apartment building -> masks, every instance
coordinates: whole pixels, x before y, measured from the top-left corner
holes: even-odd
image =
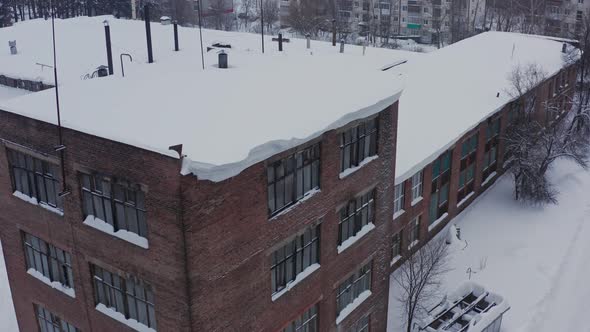
[[[417,41],[425,43],[436,43],[439,38],[445,41],[450,41],[453,23],[460,34],[470,35],[477,31],[482,31],[485,7],[485,0],[465,0],[454,3],[449,0],[338,0],[333,3],[337,24],[337,30],[342,33],[359,36],[412,38]],[[282,22],[288,22],[289,6],[298,2],[283,0],[279,3]]]
[[[67,82],[60,86],[63,128],[57,125],[52,89],[0,102],[0,235],[19,326],[21,331],[386,331],[390,275],[408,255],[419,249],[503,173],[504,149],[500,137],[519,108],[519,99],[508,95],[506,77],[516,64],[537,61],[550,75],[533,90],[542,101],[559,95],[565,112],[570,106],[561,91],[570,91],[575,81],[575,67],[562,63],[562,42],[507,33],[484,33],[427,56],[400,61],[408,53],[379,49],[363,56],[334,53],[330,44],[315,46],[315,56],[309,57],[303,41],[292,40],[292,51],[263,62],[251,51],[248,34],[219,33],[234,44],[230,54],[234,68],[210,67],[197,78],[190,72],[174,71],[180,61],[190,61],[195,57],[163,56],[154,65],[142,64],[127,76]],[[282,82],[261,89],[251,80],[255,72],[258,82]],[[539,108],[538,121],[553,121]],[[346,84],[351,74],[364,86]],[[297,91],[299,98],[290,98],[284,91]],[[474,69],[487,79],[473,80]],[[56,145],[61,130],[65,148]],[[208,65],[215,64],[216,53],[206,59]],[[403,93],[400,76],[407,76]],[[76,23],[95,24],[95,18]],[[120,22],[122,27],[137,22]]]

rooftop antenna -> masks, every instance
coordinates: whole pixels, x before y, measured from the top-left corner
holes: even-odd
[[[265,0],[261,0],[260,3],[260,9],[261,15],[260,13],[261,23],[261,39],[262,53],[264,53],[264,18],[263,5],[263,1]]]
[[[514,42],[512,50],[511,59],[512,60],[514,55],[515,47],[516,46]]]
[[[199,27],[200,43],[201,53],[202,67],[203,71],[205,69],[204,62],[203,41],[202,34],[202,9],[201,0],[197,0],[198,2],[198,13]]]
[[[59,98],[59,89],[57,69],[56,50],[55,25],[55,9],[53,5],[52,0],[49,3],[51,10],[52,40],[53,54],[53,69],[54,73],[56,104],[56,108],[58,124],[58,145],[54,147],[54,151],[60,153],[61,168],[62,182],[62,191],[58,195],[59,197],[63,197],[69,194],[70,190],[67,188],[66,181],[65,158],[65,151],[66,147],[63,143],[63,139],[61,121]]]

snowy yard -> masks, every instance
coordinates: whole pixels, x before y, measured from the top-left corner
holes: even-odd
[[[1,244],[0,245],[0,323],[1,331],[6,332],[17,332],[18,328],[10,290],[4,261],[4,257]]]
[[[560,161],[549,176],[559,191],[559,204],[536,208],[522,206],[512,200],[512,185],[510,176],[501,177],[495,185],[452,222],[461,228],[461,238],[467,242],[453,245],[451,257],[451,270],[445,281],[446,290],[451,291],[468,277],[467,269],[474,271],[470,279],[507,298],[512,308],[505,314],[502,331],[513,332],[590,331],[585,320],[586,301],[590,296],[590,287],[586,279],[590,272],[590,196],[587,191],[590,187],[590,173],[568,162]],[[392,277],[390,292],[390,313],[388,319],[388,332],[400,331],[400,304],[395,300],[396,284]]]

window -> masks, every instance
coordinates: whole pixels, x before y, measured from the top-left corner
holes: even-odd
[[[146,326],[155,330],[156,328],[154,301],[154,295],[150,285],[132,276],[123,277],[95,265],[91,265],[91,269],[93,274],[95,302],[122,314],[128,319],[133,319]]]
[[[305,196],[309,192],[320,187],[319,177],[320,167],[320,145],[317,143],[291,155],[275,162],[267,167],[268,197],[268,206],[269,214],[273,215],[294,204]]]
[[[404,183],[406,182],[403,182],[399,184],[394,186],[394,215],[401,213],[404,207]]]
[[[274,294],[284,289],[290,282],[294,281],[297,275],[313,264],[319,263],[320,235],[320,224],[306,228],[303,234],[297,236],[287,244],[277,250],[272,254],[271,277],[272,290]]]
[[[283,332],[315,332],[319,331],[318,317],[319,307],[317,303],[307,310],[299,317],[295,320],[287,325],[283,330]]]
[[[423,171],[421,170],[413,175],[412,178],[412,200],[413,202],[422,197],[423,193]]]
[[[373,118],[362,122],[358,125],[347,130],[341,134],[340,144],[341,156],[341,171],[358,166],[366,158],[377,155],[377,118]]]
[[[429,24],[429,20],[423,20],[423,24],[428,25]]]
[[[396,234],[393,237],[392,252],[393,250],[393,258],[395,258],[399,256],[401,256],[401,237],[402,233],[401,232]]]
[[[407,6],[403,5],[405,6],[402,6],[402,11],[407,11]]]
[[[359,196],[348,202],[348,204],[339,211],[340,216],[338,245],[340,245],[349,238],[356,235],[362,228],[370,223],[375,223],[375,190],[372,190],[367,193]]]
[[[371,286],[371,268],[372,262],[369,262],[358,271],[347,279],[341,284],[338,286],[336,299],[337,305],[337,316],[348,305],[350,304],[364,292],[370,290]]]
[[[357,321],[353,327],[352,331],[355,332],[369,332],[370,330],[369,326],[370,322],[370,315],[365,315],[358,321]]]
[[[11,172],[11,177],[13,190],[29,197],[33,199],[37,202],[57,209],[63,212],[62,200],[59,196],[58,166],[49,162],[15,150],[8,149],[8,159]]]
[[[410,249],[416,245],[419,241],[420,235],[420,221],[421,217],[417,216],[409,223],[408,228],[408,243],[409,241],[408,249]]]
[[[474,179],[478,138],[478,133],[475,133],[464,141],[462,145],[459,181],[458,197],[457,201],[459,202],[474,190]]]
[[[584,0],[578,0],[578,4],[583,4],[584,2]]]
[[[80,330],[43,307],[41,305],[35,304],[34,306],[39,326],[40,332],[80,332]]]
[[[484,155],[482,179],[485,181],[490,175],[491,173],[495,172],[497,168],[498,146],[499,142],[500,126],[500,116],[495,119],[490,119],[488,122],[486,132],[486,142],[484,150]]]
[[[40,273],[51,281],[60,282],[64,287],[73,288],[73,278],[71,258],[69,253],[50,244],[28,233],[24,233],[23,238],[26,262],[27,269],[32,269]]]
[[[124,181],[96,174],[92,175],[85,174],[81,174],[82,184],[83,205],[85,217],[92,216],[103,221],[112,226],[115,232],[119,230],[125,230],[137,234],[142,237],[147,238],[147,230],[145,200],[145,195],[138,185],[132,185]]]
[[[451,174],[451,151],[449,150],[444,153],[437,159],[433,162],[432,167],[433,178],[432,182],[431,197],[429,211],[429,222],[432,224],[446,213],[448,209],[448,202],[449,186]]]

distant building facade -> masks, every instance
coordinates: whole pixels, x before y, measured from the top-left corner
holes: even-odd
[[[418,41],[426,43],[436,43],[439,38],[446,42],[450,41],[453,25],[458,32],[466,36],[482,30],[486,0],[461,0],[452,2],[447,0],[335,0],[335,2],[327,7],[333,8],[333,14],[338,24],[337,30],[361,36],[372,36],[381,38],[392,37],[412,38]],[[280,0],[281,22],[288,22],[289,6],[293,4],[299,4],[298,0]]]

